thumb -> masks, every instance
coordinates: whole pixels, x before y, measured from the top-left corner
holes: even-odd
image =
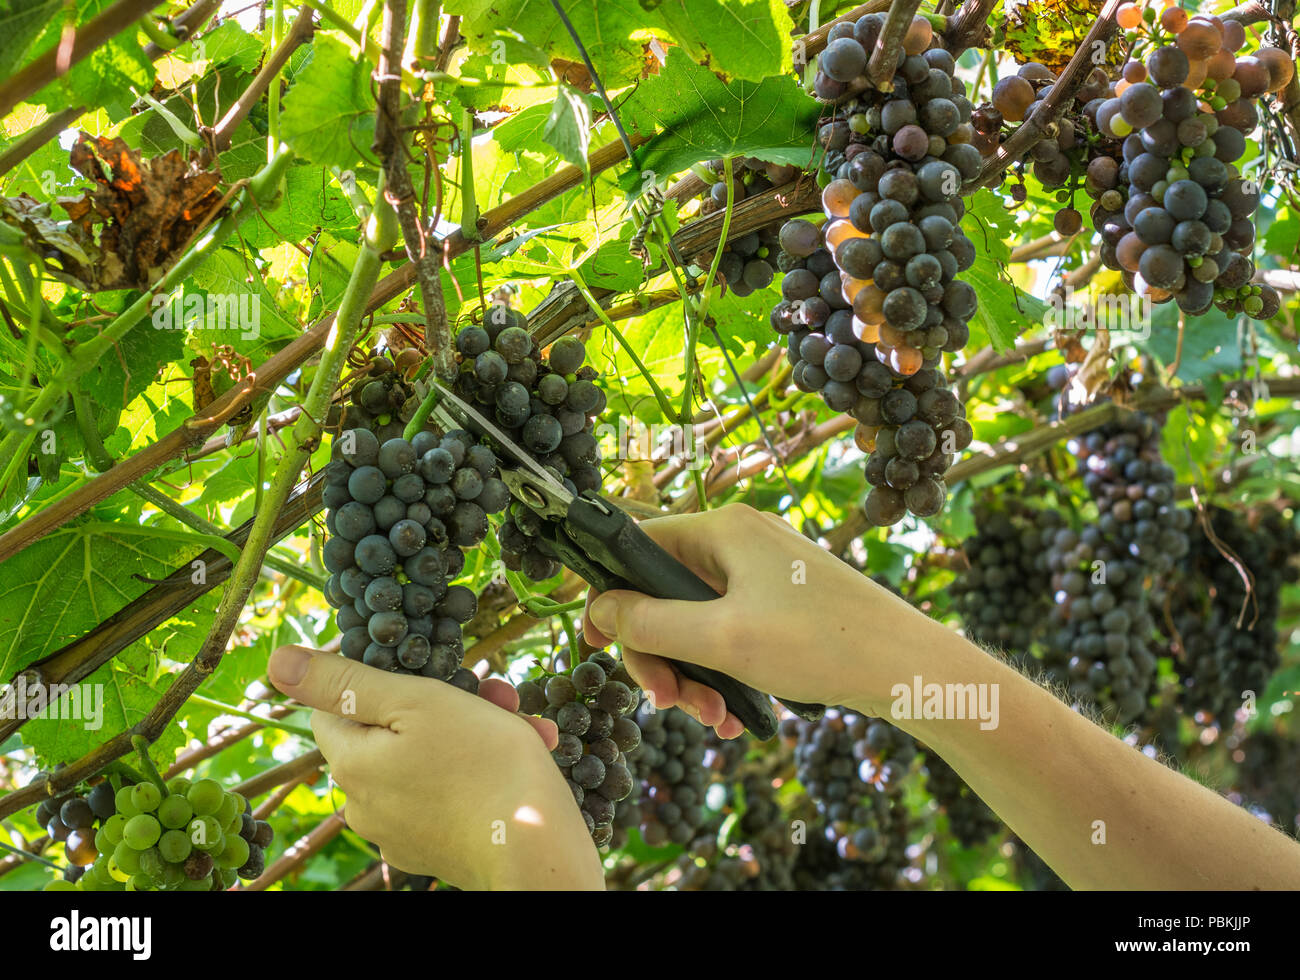
[[[726,600],[694,601],[657,599],[637,592],[614,590],[602,593],[591,602],[587,611],[587,620],[594,629],[593,644],[601,636],[635,650],[675,659],[707,664],[707,660],[700,657],[701,650],[711,651],[719,631],[720,615],[719,604]]]
[[[398,714],[398,706],[409,702],[410,687],[401,683],[409,678],[376,669],[342,656],[291,645],[275,649],[268,663],[269,679],[280,691],[308,706],[364,724],[390,726]]]

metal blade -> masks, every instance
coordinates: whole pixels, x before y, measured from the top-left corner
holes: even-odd
[[[440,393],[437,408],[441,408],[459,425],[491,440],[514,463],[523,467],[535,478],[551,485],[561,493],[567,494],[562,484],[551,474],[539,465],[528,451],[519,446],[488,419],[436,380],[432,383]]]

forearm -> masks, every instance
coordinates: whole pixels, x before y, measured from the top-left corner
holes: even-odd
[[[911,620],[899,647],[908,651],[906,676],[897,679],[910,687],[918,674],[924,683],[988,685],[997,692],[997,726],[983,730],[979,720],[935,719],[894,721],[936,751],[972,788],[1066,882],[1076,889],[1294,889],[1300,887],[1300,845],[1216,794],[1113,737],[1021,675],[938,624]],[[892,721],[889,703],[864,706]]]

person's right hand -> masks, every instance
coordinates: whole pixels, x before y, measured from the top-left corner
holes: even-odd
[[[662,657],[686,661],[717,669],[774,696],[806,702],[850,704],[879,715],[905,668],[907,650],[932,628],[944,629],[777,518],[738,504],[710,512],[654,519],[641,525],[646,533],[724,596],[709,602],[662,600],[628,591],[589,594],[584,626],[588,640],[597,645],[619,641],[630,673],[662,709],[677,704],[727,738],[740,734],[740,723],[726,712],[718,693],[681,677]]]

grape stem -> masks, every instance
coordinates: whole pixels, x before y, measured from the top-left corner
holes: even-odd
[[[161,794],[162,798],[166,798],[170,794],[166,784],[149,755],[149,740],[142,735],[137,734],[131,737],[131,743],[139,758],[144,776],[148,781],[153,783]]]
[[[253,713],[216,700],[195,694],[190,694],[190,700],[217,710],[224,714],[231,715],[253,721],[264,727],[280,730],[310,740],[314,740],[314,734],[310,729]],[[295,710],[310,710],[300,706],[293,706]]]

